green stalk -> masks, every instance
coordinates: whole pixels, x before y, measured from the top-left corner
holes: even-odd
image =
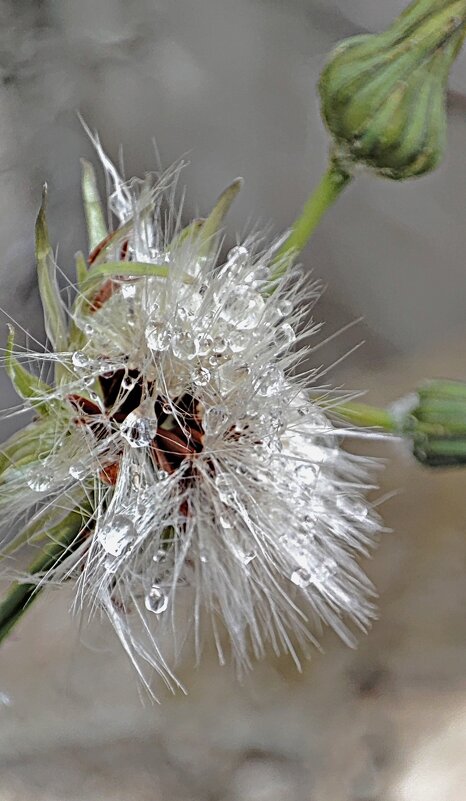
[[[357,402],[351,402],[335,406],[334,413],[346,421],[359,427],[370,428],[378,428],[388,433],[399,433],[399,427],[390,412],[385,409]]]
[[[43,548],[38,556],[28,567],[28,574],[35,576],[45,574],[51,569],[59,565],[63,560],[80,541],[79,535],[82,530],[86,512],[74,510],[62,521],[49,532],[50,542]],[[0,604],[0,642],[4,639],[31,604],[39,595],[42,589],[40,585],[33,583],[15,581],[11,585]]]
[[[304,248],[326,212],[334,203],[348,184],[352,177],[341,165],[337,160],[332,159],[320,182],[305,204],[301,214],[293,224],[289,235],[274,258],[270,279],[271,285],[268,290],[269,295],[273,292],[277,281],[287,272],[296,257]]]

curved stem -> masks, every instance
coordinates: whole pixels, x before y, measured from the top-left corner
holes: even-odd
[[[315,190],[305,204],[301,214],[293,224],[289,235],[277,253],[273,261],[274,269],[272,269],[271,278],[272,285],[268,291],[273,292],[276,281],[284,275],[291,265],[296,256],[301,252],[313,234],[325,212],[330,208],[353,177],[341,166],[337,160],[332,159],[329,166]]]

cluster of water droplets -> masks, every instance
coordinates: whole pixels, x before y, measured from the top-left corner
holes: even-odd
[[[148,349],[157,363],[161,363],[168,377],[184,375],[194,387],[204,388],[212,384],[222,393],[227,391],[251,372],[250,362],[263,350],[264,339],[274,341],[276,348],[287,349],[295,340],[294,328],[282,319],[290,312],[289,301],[283,299],[283,308],[265,301],[262,291],[270,271],[262,265],[255,264],[247,248],[238,245],[229,253],[225,263],[216,273],[206,277],[202,272],[195,285],[179,283],[172,287],[168,278],[168,286],[161,290],[158,284],[153,287],[156,292],[153,297],[149,293],[147,321],[144,332]]]

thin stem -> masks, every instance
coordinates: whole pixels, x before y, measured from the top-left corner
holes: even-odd
[[[330,208],[353,177],[333,158],[317,187],[305,204],[301,214],[294,223],[289,235],[274,258],[275,269],[271,273],[272,286],[268,292],[272,292],[276,281],[284,275],[291,265],[296,256],[301,252],[313,234],[325,212]]]
[[[359,427],[370,428],[379,428],[388,433],[399,433],[399,426],[391,414],[385,409],[357,402],[351,403],[352,402],[339,405],[335,408],[334,413],[345,420]]]

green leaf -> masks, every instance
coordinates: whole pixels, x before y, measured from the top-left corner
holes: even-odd
[[[214,207],[200,229],[199,235],[200,249],[200,255],[208,255],[214,251],[218,243],[218,236],[221,230],[226,215],[243,184],[243,178],[236,178],[222,193],[219,197]]]
[[[5,359],[5,364],[7,373],[10,378],[17,393],[23,398],[29,400],[31,406],[37,410],[42,415],[49,414],[56,403],[56,399],[47,400],[46,398],[52,391],[50,386],[34,375],[28,372],[18,361],[13,355],[14,343],[14,326],[8,325],[9,332],[7,340],[7,345]]]
[[[88,274],[88,270],[86,260],[82,252],[80,251],[75,254],[75,262],[76,282],[79,290],[82,285],[86,279]]]
[[[67,331],[64,310],[59,291],[56,275],[56,268],[51,247],[49,241],[46,216],[47,188],[44,184],[42,200],[36,223],[36,255],[39,290],[44,311],[44,318],[46,333],[55,351],[65,351],[67,346]],[[61,372],[61,365],[57,364],[57,373]]]
[[[48,532],[49,541],[47,545],[42,548],[39,554],[28,567],[28,573],[38,578],[59,565],[73,550],[81,541],[80,535],[87,516],[86,510],[75,509],[71,512]],[[11,585],[0,604],[0,641],[4,639],[43,588],[40,583],[23,582],[15,581]]]
[[[81,162],[82,168],[82,190],[84,206],[88,234],[89,252],[95,249],[106,237],[108,233],[105,216],[102,207],[97,185],[95,172],[92,164],[82,158]]]

